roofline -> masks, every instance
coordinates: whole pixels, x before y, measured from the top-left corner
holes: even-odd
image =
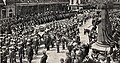
[[[40,4],[38,5],[43,5],[56,4],[69,4],[69,2],[53,2],[43,3],[39,3],[35,2],[37,3],[33,3],[29,2],[31,3],[16,3],[17,6],[32,6]],[[0,5],[5,5],[2,3],[0,3]],[[14,3],[13,2],[13,4],[14,4]]]

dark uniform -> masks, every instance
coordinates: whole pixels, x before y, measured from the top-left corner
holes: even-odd
[[[46,63],[46,61],[48,57],[46,54],[47,53],[42,53],[44,54],[41,59],[40,63]]]
[[[10,63],[16,63],[16,54],[15,50],[12,50],[10,54]]]
[[[59,48],[60,42],[58,39],[56,42],[57,49],[57,53],[61,52],[60,51]]]
[[[62,49],[65,49],[65,37],[62,37],[61,41],[62,43]]]
[[[38,47],[39,43],[37,39],[35,39],[35,41],[33,43],[35,51],[35,54],[38,54]]]
[[[65,60],[65,63],[72,63],[72,59],[70,53],[66,53],[67,57]]]
[[[27,50],[28,48],[27,53],[28,57],[27,55],[28,59],[28,62],[31,63],[31,62],[33,58],[33,48],[30,46],[28,46]]]
[[[1,59],[2,57],[2,62],[0,63],[7,63],[7,54],[6,53],[8,52],[3,52],[2,56]]]
[[[22,63],[22,59],[23,55],[24,51],[23,53],[24,48],[21,46],[19,50],[19,55],[20,63]]]

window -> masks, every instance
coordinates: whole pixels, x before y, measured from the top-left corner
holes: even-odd
[[[75,1],[73,0],[72,0],[71,4],[74,4],[73,2]]]
[[[9,17],[13,17],[13,12],[11,8],[9,11]]]

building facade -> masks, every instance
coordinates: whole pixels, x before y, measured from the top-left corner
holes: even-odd
[[[83,6],[84,6],[90,1],[88,0],[70,0],[69,2],[69,6],[70,10],[75,11],[77,11],[83,8]]]
[[[69,0],[7,0],[6,4],[8,5],[4,5],[3,1],[1,0],[0,1],[0,19],[6,18],[10,18],[18,15],[21,15],[33,13],[43,13],[49,11],[67,11],[68,9]]]

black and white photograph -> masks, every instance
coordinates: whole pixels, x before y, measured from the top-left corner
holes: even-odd
[[[0,0],[0,63],[120,63],[120,0]]]

